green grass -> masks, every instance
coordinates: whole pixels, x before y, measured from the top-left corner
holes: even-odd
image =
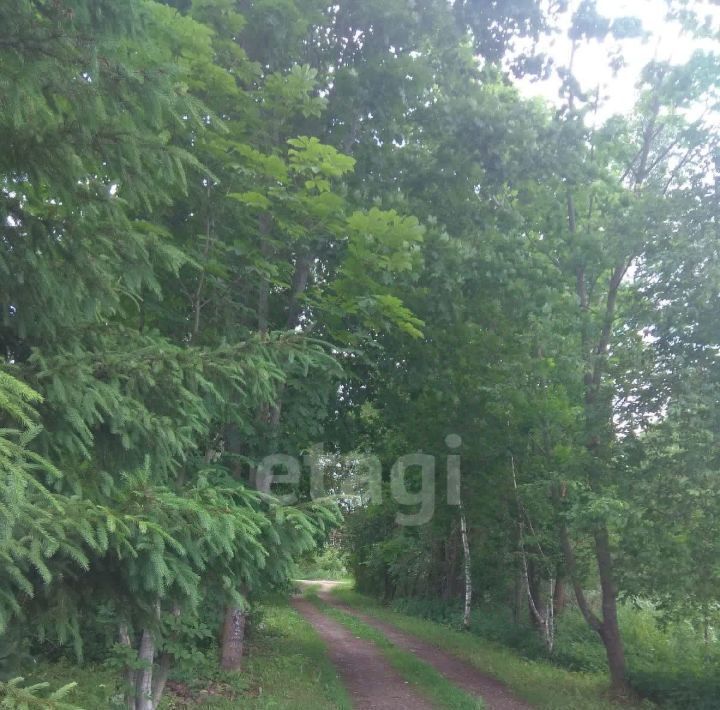
[[[400,649],[392,644],[382,633],[351,615],[343,612],[324,603],[310,589],[306,596],[327,615],[340,623],[347,628],[357,637],[373,642],[393,668],[413,687],[421,694],[429,699],[437,707],[452,710],[482,710],[484,706],[483,702],[455,686],[431,666],[418,658],[414,654]]]
[[[301,707],[316,710],[349,710],[351,705],[345,689],[327,656],[324,644],[312,627],[290,607],[286,600],[278,600],[264,606],[261,625],[254,631],[244,669],[240,674],[219,671],[216,648],[198,661],[197,656],[188,664],[179,663],[172,673],[172,679],[183,684],[189,699],[178,698],[167,692],[161,705],[162,710],[200,709],[235,710],[239,707],[255,710],[296,710]],[[117,672],[109,667],[94,665],[79,666],[65,662],[37,664],[32,673],[24,673],[28,682],[48,681],[54,689],[75,680],[78,685],[66,700],[87,710],[110,710],[122,707]]]
[[[522,659],[509,650],[472,634],[455,630],[438,623],[388,610],[372,599],[348,589],[333,590],[334,596],[356,608],[383,621],[388,622],[467,661],[504,682],[518,695],[540,710],[616,710],[629,707],[612,701],[607,697],[608,681],[605,674],[570,672],[546,663]],[[645,702],[641,707],[653,707]]]
[[[257,697],[242,697],[242,707],[267,710],[284,708],[295,710],[299,708],[318,710],[349,710],[351,703],[334,667],[328,658],[324,643],[308,623],[286,604],[279,604],[267,608],[263,628],[257,631],[258,641],[253,644],[247,665],[247,673],[251,679],[250,687],[256,692],[261,689]],[[228,710],[238,708],[237,701],[227,705]]]

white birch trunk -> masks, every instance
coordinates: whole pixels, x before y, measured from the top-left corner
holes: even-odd
[[[518,522],[519,542],[522,564],[523,577],[531,611],[541,630],[544,642],[549,653],[552,653],[554,646],[555,627],[554,610],[555,578],[550,575],[549,590],[546,606],[544,611],[538,608],[541,599],[534,600],[529,578],[527,558],[524,542],[524,524],[522,516],[526,514],[519,495],[514,459],[511,454],[511,469],[514,489],[518,506],[520,518]],[[528,516],[531,531],[534,533],[531,521]],[[542,548],[539,549],[542,555]]]
[[[460,527],[463,550],[463,561],[465,588],[464,602],[463,623],[464,628],[468,629],[470,625],[470,617],[472,598],[472,583],[471,570],[470,549],[465,515],[463,506],[460,503]]]

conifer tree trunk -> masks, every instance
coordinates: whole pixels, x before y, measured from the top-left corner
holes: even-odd
[[[222,644],[221,651],[221,666],[224,670],[235,671],[239,671],[242,666],[242,660],[244,648],[245,630],[247,615],[246,611],[237,607],[228,606],[226,610],[223,628]]]
[[[130,667],[126,667],[124,675],[125,687],[124,689],[126,710],[135,710],[136,703],[135,698],[136,693],[135,680],[136,673]],[[132,644],[127,623],[121,623],[119,629],[119,643],[128,648],[132,648]]]
[[[161,702],[170,671],[173,658],[172,654],[165,649],[158,657],[157,667],[154,673],[152,683],[152,710],[157,710]],[[179,605],[175,604],[172,611],[174,618],[179,619],[181,612]],[[170,639],[177,642],[177,633],[173,632]]]
[[[153,710],[153,698],[152,694],[153,686],[153,667],[155,656],[155,643],[151,632],[147,628],[142,631],[138,660],[144,665],[138,672],[136,678],[136,691],[135,704],[136,710]]]
[[[124,673],[125,685],[125,707],[129,710],[155,710],[159,707],[170,671],[172,656],[166,652],[162,652],[159,656],[159,662],[156,668],[156,644],[155,639],[150,629],[146,628],[142,631],[137,656],[141,666],[137,671],[127,666]],[[123,622],[119,626],[118,638],[121,645],[132,650],[134,646],[127,623]],[[158,619],[160,614],[160,608],[158,604],[157,609]],[[173,612],[179,614],[179,609]]]
[[[242,666],[242,658],[244,650],[244,638],[247,612],[238,607],[228,605],[225,609],[225,614],[221,634],[221,654],[220,663],[222,670],[239,671]],[[267,277],[262,277],[259,284],[257,298],[257,329],[262,336],[266,336],[269,328],[269,306],[270,284]],[[260,238],[260,254],[267,259],[271,257],[272,247],[268,239],[272,228],[272,215],[268,212],[264,212],[259,216],[258,227]],[[267,406],[261,406],[257,415],[259,419],[268,420],[273,416]],[[257,469],[252,466],[249,477],[250,486],[257,487]]]
[[[157,670],[155,671],[152,683],[152,710],[157,710],[162,699],[169,674],[172,660],[171,655],[165,652],[160,655]]]
[[[244,647],[244,640],[247,612],[237,607],[227,607],[222,632],[221,657],[221,668],[236,671],[241,670]],[[300,299],[306,289],[312,261],[311,255],[298,255],[292,280],[290,297],[288,301],[286,326],[287,330],[292,330],[298,325],[302,309]],[[269,326],[269,282],[263,278],[258,296],[258,331],[263,335],[267,334]],[[281,387],[274,406],[261,408],[259,415],[271,424],[271,434],[275,434],[279,427],[282,408],[283,387]],[[272,217],[269,213],[263,213],[260,218],[261,251],[266,257],[272,252],[267,238],[271,231]]]

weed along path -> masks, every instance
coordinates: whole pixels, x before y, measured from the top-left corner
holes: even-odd
[[[357,710],[432,710],[432,705],[424,698],[413,690],[383,657],[381,652],[373,643],[356,637],[339,623],[329,618],[308,601],[303,599],[293,599],[293,606],[306,620],[310,622],[327,646],[328,656],[337,669]]]
[[[483,699],[486,710],[532,710],[532,706],[515,696],[504,684],[493,677],[484,673],[469,663],[429,643],[404,632],[392,625],[357,610],[353,607],[336,599],[330,592],[337,583],[324,581],[312,583],[322,601],[351,615],[379,631],[394,645],[403,650],[411,653],[434,668],[450,682],[474,696]]]

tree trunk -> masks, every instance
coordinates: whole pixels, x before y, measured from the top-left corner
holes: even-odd
[[[383,601],[387,602],[391,601],[394,595],[394,590],[392,582],[387,564],[383,564]]]
[[[525,600],[524,575],[522,570],[517,570],[513,576],[513,624],[520,624],[521,609],[523,608]]]
[[[553,601],[554,612],[556,616],[565,610],[566,603],[566,593],[564,579],[561,575],[560,571],[558,571],[558,575],[554,590]]]
[[[553,602],[555,587],[554,578],[549,579],[549,591],[547,597],[547,602],[543,605],[541,586],[540,582],[536,580],[535,584],[531,583],[528,571],[529,566],[523,542],[522,527],[521,528],[520,542],[525,586],[527,592],[529,613],[531,622],[541,634],[549,655],[554,651],[555,626]]]
[[[597,560],[601,586],[603,618],[600,632],[606,651],[613,690],[620,695],[626,695],[628,691],[626,679],[626,672],[624,652],[617,615],[617,590],[615,585],[609,539],[607,529],[603,526],[595,535]]]
[[[582,322],[581,338],[584,352],[587,358],[584,377],[585,405],[586,449],[591,458],[588,484],[595,493],[602,493],[607,464],[607,456],[603,453],[602,442],[608,443],[604,429],[612,419],[611,406],[601,402],[603,376],[605,373],[615,317],[618,292],[623,278],[632,260],[626,259],[616,264],[609,278],[600,333],[595,342],[590,338],[589,323],[591,305],[584,267],[579,267],[576,273],[576,292],[579,299]],[[601,522],[594,532],[595,552],[602,593],[602,620],[589,609],[577,572],[574,553],[565,524],[561,525],[561,539],[566,564],[580,608],[587,622],[600,636],[605,647],[613,692],[619,696],[626,696],[628,692],[624,652],[617,616],[617,591],[614,579],[614,568],[607,525]],[[573,206],[569,201],[568,213],[571,232],[576,231],[572,221]],[[637,184],[644,180],[644,166],[639,177]]]
[[[155,646],[153,637],[150,631],[146,628],[142,633],[138,658],[143,665],[136,675],[136,710],[153,710],[152,690],[153,668],[155,653]]]
[[[299,325],[302,311],[302,305],[301,298],[306,289],[310,273],[310,269],[312,261],[309,255],[296,256],[296,262],[292,280],[290,298],[286,323],[286,328],[289,330],[293,329]]]
[[[623,644],[616,618],[613,624],[604,623],[601,632],[601,637],[605,647],[611,679],[611,686],[614,694],[619,697],[627,697],[629,694],[629,689],[626,677],[626,667]]]
[[[463,563],[465,587],[464,600],[463,625],[464,629],[469,629],[470,625],[470,617],[472,598],[472,587],[471,568],[470,551],[466,520],[463,507],[461,503],[460,508],[460,527],[463,550]]]
[[[444,544],[445,553],[444,564],[444,577],[445,575],[442,597],[446,602],[456,598],[457,594],[456,584],[458,575],[457,564],[458,553],[457,538],[454,533],[454,524],[449,536]]]
[[[541,609],[543,605],[540,579],[533,560],[526,558],[524,548],[522,554],[525,561],[527,572],[527,592],[528,596],[527,603],[529,619],[532,626],[539,630],[542,626],[542,622],[538,617],[536,613],[536,609]]]
[[[258,329],[261,335],[265,335],[268,331],[269,311],[269,304],[270,284],[267,277],[263,275],[260,280],[258,288]],[[269,259],[272,252],[272,248],[268,240],[272,225],[272,219],[270,213],[264,212],[259,217],[260,250],[261,256],[265,259]]]
[[[152,710],[157,710],[163,695],[171,666],[171,655],[165,652],[160,655],[159,660],[158,667],[154,675],[152,686]]]
[[[135,710],[136,705],[135,698],[136,693],[135,680],[136,673],[131,667],[126,667],[124,674],[125,687],[124,689],[125,703],[127,710]],[[119,629],[119,643],[124,646],[131,649],[133,646],[129,633],[128,625],[125,623],[121,623]]]
[[[239,671],[242,666],[247,611],[237,607],[227,606],[222,631],[221,654],[221,667],[225,670]],[[291,287],[286,326],[288,330],[294,329],[299,323],[302,308],[300,300],[307,286],[312,260],[310,255],[297,256]],[[258,330],[261,335],[267,335],[270,327],[270,282],[265,276],[261,281],[258,294]],[[283,382],[278,389],[274,406],[261,406],[257,416],[270,425],[270,433],[271,439],[277,435],[282,411],[282,402],[285,385]],[[272,216],[268,212],[261,214],[259,223],[260,241],[260,250],[263,257],[268,259],[272,254],[272,246],[269,239],[272,229]],[[257,489],[256,471],[254,467],[250,474],[250,484]],[[271,451],[276,450],[276,446],[271,446]]]
[[[533,560],[528,560],[525,545],[525,518],[534,535],[532,522],[522,503],[519,493],[514,457],[511,452],[510,459],[512,479],[518,511],[518,544],[521,558],[524,586],[527,592],[529,616],[531,623],[541,634],[548,653],[552,654],[554,649],[555,629],[554,607],[553,603],[555,592],[554,568],[547,559],[539,542],[536,543],[538,551],[544,561],[545,570],[548,574],[549,589],[544,601],[542,590],[542,576],[538,571]]]
[[[244,648],[245,630],[247,615],[246,611],[237,607],[227,607],[224,621],[221,651],[221,666],[224,670],[239,671],[242,666],[242,660]]]
[[[625,697],[630,693],[627,685],[624,652],[617,616],[617,592],[614,584],[608,532],[604,526],[595,533],[595,544],[599,575],[601,581],[603,618],[601,619],[590,609],[577,573],[575,556],[569,538],[567,529],[563,523],[560,530],[562,546],[569,578],[572,583],[579,608],[590,627],[598,633],[605,647],[613,692],[618,696]]]

